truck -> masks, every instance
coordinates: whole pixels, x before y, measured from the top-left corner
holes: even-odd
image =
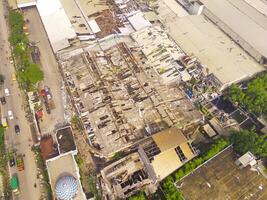
[[[18,171],[23,171],[24,169],[24,165],[23,156],[22,155],[18,155],[16,158],[16,162]]]
[[[18,193],[19,195],[19,185],[18,178],[17,174],[13,174],[13,175],[10,181],[10,185],[13,193],[17,195]]]

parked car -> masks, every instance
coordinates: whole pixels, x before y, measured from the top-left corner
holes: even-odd
[[[20,129],[19,125],[15,125],[14,127],[15,129],[15,133],[19,134],[20,133]]]
[[[9,161],[9,166],[11,167],[15,166],[15,158],[12,156]]]
[[[2,105],[6,104],[6,100],[4,96],[0,98],[0,102],[1,100]]]
[[[9,89],[7,88],[4,89],[5,96],[9,96],[10,94]]]
[[[3,128],[8,128],[8,124],[7,119],[6,117],[2,117],[1,119],[1,123]]]
[[[13,112],[10,110],[8,110],[8,116],[10,120],[14,119]]]

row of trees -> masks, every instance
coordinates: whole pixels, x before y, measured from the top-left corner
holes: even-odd
[[[37,83],[42,80],[44,76],[43,73],[37,64],[33,63],[31,60],[31,53],[32,49],[30,47],[28,39],[24,33],[23,31],[24,21],[23,15],[17,11],[13,10],[9,12],[9,18],[8,16],[9,21],[10,31],[9,41],[10,43],[13,47],[13,52],[12,52],[16,59],[17,74],[19,78],[19,81],[24,85],[27,90],[32,90],[36,84]]]
[[[236,85],[231,86],[229,91],[230,97],[233,101],[238,103],[242,106],[246,108],[250,111],[254,113],[259,115],[263,114],[263,115],[267,116],[267,73],[266,73],[251,81],[248,85],[246,89],[242,89]]]
[[[9,179],[7,173],[7,158],[8,158],[6,153],[5,144],[4,128],[2,127],[0,127],[0,172],[2,176],[4,191],[3,190],[5,198],[10,198],[11,192],[10,186],[9,183]]]

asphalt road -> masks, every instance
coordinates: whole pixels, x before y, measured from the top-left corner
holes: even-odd
[[[25,155],[24,160],[25,170],[21,172],[17,171],[16,167],[10,168],[10,175],[17,173],[19,178],[20,188],[20,194],[13,199],[28,200],[36,200],[40,199],[41,194],[39,182],[37,179],[37,169],[33,153],[31,150],[31,146],[33,145],[31,138],[31,131],[28,122],[26,121],[24,109],[23,111],[22,107],[22,103],[23,103],[18,86],[16,81],[12,81],[11,77],[14,72],[14,66],[9,62],[10,53],[8,41],[8,28],[6,22],[4,18],[5,11],[4,6],[4,2],[0,0],[0,73],[5,76],[5,82],[3,86],[0,91],[0,96],[4,96],[4,88],[8,88],[10,92],[10,96],[6,97],[7,103],[1,107],[1,116],[7,116],[8,109],[13,111],[14,119],[12,120],[8,120],[9,128],[5,131],[6,137],[6,142],[7,148],[11,149],[16,150],[17,154]],[[21,130],[20,134],[15,134],[14,127],[15,123],[19,125]],[[34,183],[36,183],[38,187],[34,188]]]

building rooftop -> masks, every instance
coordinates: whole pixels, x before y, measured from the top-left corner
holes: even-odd
[[[47,1],[45,0],[38,0],[37,4],[37,8],[48,36],[49,40],[54,52],[56,52],[69,46],[70,46],[70,44],[69,39],[73,39],[76,38],[76,34],[74,29],[65,11],[62,6],[60,0]]]
[[[90,1],[86,0],[76,0],[76,1],[86,16],[90,19],[90,16],[107,9],[109,8],[108,4],[106,0],[94,0]]]
[[[60,0],[65,11],[75,31],[78,35],[88,34],[92,34],[92,32],[89,27],[87,21],[88,17],[84,16],[82,12],[78,6],[77,1],[61,0]]]
[[[70,154],[61,155],[46,161],[47,169],[51,186],[53,193],[54,197],[55,196],[55,192],[56,186],[57,183],[60,178],[66,175],[71,176],[75,178],[78,184],[78,189],[76,195],[73,199],[74,200],[85,200],[86,198],[84,193],[83,192],[80,180],[79,170],[73,155],[69,153]]]
[[[60,153],[61,154],[72,151],[76,151],[77,150],[76,147],[73,136],[71,127],[69,126],[57,130],[56,133],[56,140],[58,144],[58,148]]]
[[[46,160],[47,160],[58,155],[59,155],[59,153],[56,147],[54,147],[54,142],[52,136],[48,136],[43,138],[42,138],[40,142],[40,144],[41,154],[45,161]]]
[[[166,23],[166,25],[169,29],[169,33],[176,42],[187,54],[196,56],[204,67],[208,68],[208,72],[214,74],[217,79],[221,82],[222,88],[226,87],[231,84],[253,76],[254,75],[264,70],[264,67],[259,64],[254,60],[218,28],[214,24],[207,20],[201,15],[194,15],[181,18],[176,18]]]
[[[31,6],[36,5],[36,0],[16,0],[18,8],[21,8]]]
[[[237,158],[234,153],[232,147],[227,147],[229,148],[225,150],[217,156],[185,178],[176,184],[180,189],[185,199],[190,200],[202,199],[209,200],[238,200],[242,199],[251,200],[262,200],[267,199],[267,180],[260,174],[256,171],[252,170],[248,167],[241,169],[234,163]]]
[[[164,179],[166,177],[197,155],[196,151],[189,140],[185,137],[181,130],[175,127],[167,129],[153,135],[152,137],[140,142],[139,151],[142,159],[143,157],[143,162],[149,162],[153,168],[156,177],[160,180]]]
[[[245,2],[257,10],[257,11],[266,16],[267,14],[267,5],[265,1],[266,0],[244,0]]]
[[[267,38],[267,17],[251,6],[244,0],[233,0],[235,1],[227,0],[200,0],[208,9],[210,11],[222,21],[226,25],[255,49],[263,56],[267,57],[267,49],[266,45],[262,42]]]
[[[163,151],[171,149],[181,145],[182,144],[187,142],[187,140],[186,138],[180,130],[174,127],[173,128],[167,129],[160,132],[156,134],[152,135],[152,137],[155,142],[161,151]]]

